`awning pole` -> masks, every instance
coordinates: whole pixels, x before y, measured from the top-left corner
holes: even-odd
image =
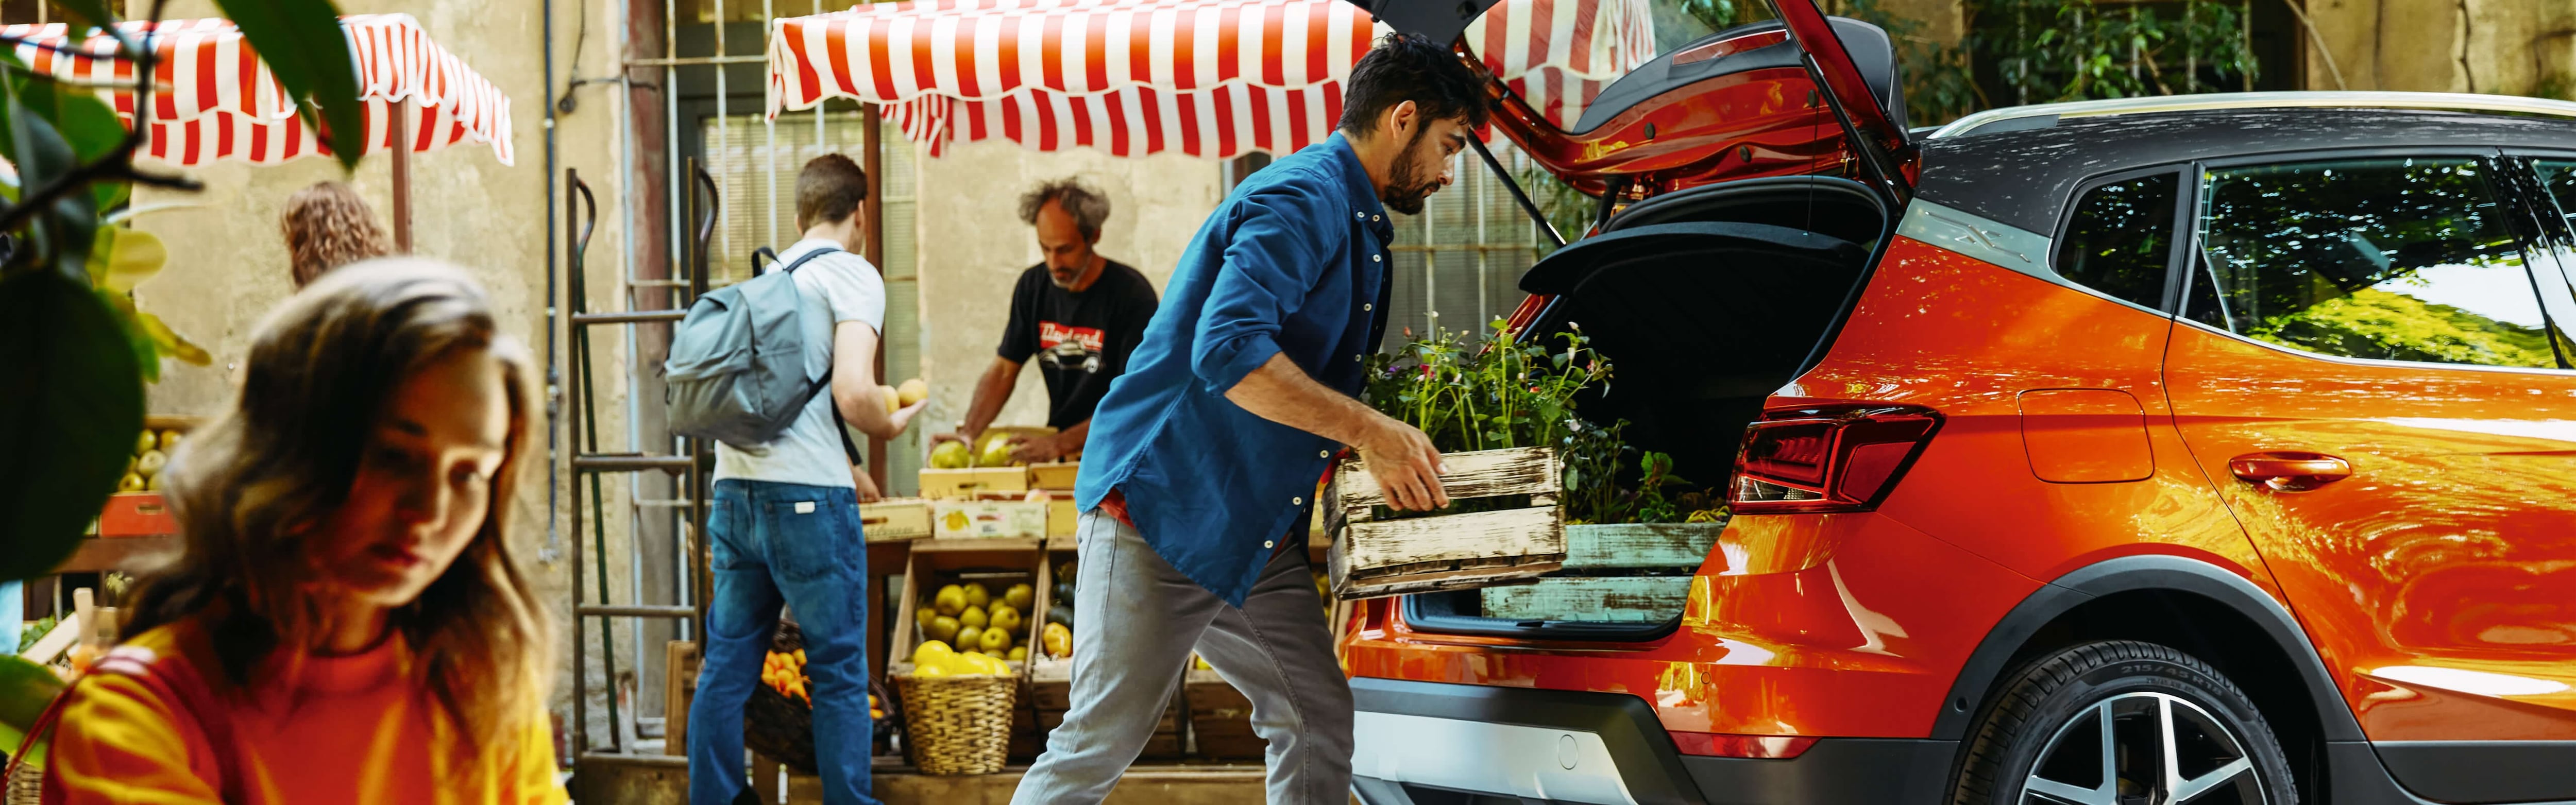
[[[392,229],[396,247],[399,252],[408,253],[413,250],[411,219],[411,182],[410,159],[412,147],[411,122],[414,106],[413,100],[407,97],[392,108],[391,135],[393,142],[390,150],[392,180]]]
[[[1566,241],[1497,159],[1479,139],[1471,134],[1466,139],[1517,202],[1558,248],[1566,245]]]

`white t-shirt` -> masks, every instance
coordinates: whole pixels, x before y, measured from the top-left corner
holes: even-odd
[[[714,480],[739,479],[834,487],[854,487],[850,464],[831,412],[832,392],[827,388],[814,396],[792,425],[775,441],[749,450],[718,442]],[[845,251],[813,258],[791,274],[800,295],[807,375],[817,378],[832,367],[834,331],[838,323],[858,321],[882,334],[887,299],[879,272],[861,256]],[[827,240],[805,239],[779,254],[778,270],[817,248],[840,246]]]

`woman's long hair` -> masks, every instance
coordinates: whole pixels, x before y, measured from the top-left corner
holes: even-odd
[[[312,553],[337,535],[315,529],[344,501],[380,414],[407,375],[455,350],[484,350],[502,365],[510,418],[503,462],[492,478],[488,512],[465,551],[413,602],[392,612],[390,622],[414,650],[420,680],[478,747],[515,728],[541,703],[551,672],[552,626],[510,552],[508,521],[536,415],[526,348],[500,330],[480,286],[451,265],[419,258],[389,258],[342,267],[291,298],[259,325],[235,408],[184,442],[167,473],[167,490],[183,536],[184,552],[170,568],[145,580],[130,607],[126,635],[206,611],[228,682],[245,691],[292,680],[253,679],[281,651],[290,677],[305,651],[321,645],[327,627]]]
[[[364,200],[347,183],[322,181],[290,196],[280,224],[288,250],[295,286],[302,289],[333,268],[393,253],[389,238]]]

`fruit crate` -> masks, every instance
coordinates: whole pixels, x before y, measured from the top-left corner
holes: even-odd
[[[932,501],[929,510],[931,536],[941,539],[1041,538],[1048,535],[1048,502],[1013,498],[1002,500],[976,499],[941,499]]]
[[[1457,453],[1442,457],[1447,473],[1441,479],[1454,508],[1464,504],[1486,510],[1380,520],[1375,511],[1387,501],[1362,460],[1344,460],[1326,490],[1324,500],[1332,539],[1327,558],[1333,595],[1344,600],[1522,583],[1561,568],[1566,552],[1562,511],[1556,499],[1561,487],[1562,463],[1552,448],[1517,448]],[[1512,505],[1525,494],[1526,505]]]
[[[1562,572],[1573,575],[1547,577],[1523,586],[1488,588],[1480,591],[1482,616],[1518,620],[1577,620],[1611,622],[1657,622],[1681,613],[1689,597],[1693,574],[1705,560],[1725,526],[1724,518],[1711,522],[1656,524],[1606,524],[1565,526],[1567,552]]]
[[[1154,732],[1140,754],[1140,759],[1165,760],[1183,757],[1186,753],[1185,729],[1188,722],[1187,706],[1180,691],[1175,689]],[[1037,728],[1037,741],[1041,744],[1052,731],[1062,724],[1071,704],[1069,685],[1045,685],[1033,672],[1033,685],[1029,699]],[[1066,668],[1070,664],[1056,664]]]
[[[932,536],[931,501],[925,498],[891,498],[872,503],[859,504],[859,509],[862,531],[867,542],[881,542],[904,541]]]
[[[923,468],[918,475],[919,494],[925,498],[944,500],[955,499],[970,500],[989,495],[1001,495],[1016,499],[1028,490],[1026,470],[1019,467],[950,468]]]
[[[1061,492],[1075,490],[1081,464],[1077,461],[1033,464],[1027,467],[1029,488]]]
[[[927,637],[923,607],[936,591],[949,584],[982,583],[988,590],[988,602],[1001,600],[1012,584],[1031,584],[1032,604],[1023,615],[1023,633],[1034,636],[1042,630],[1044,614],[1051,605],[1051,573],[1039,540],[1014,538],[955,539],[915,539],[911,544],[888,650],[887,673],[909,674],[913,650]],[[1013,662],[1014,672],[1026,674],[1027,662]],[[1027,645],[1030,641],[1015,636],[1012,646]]]
[[[1267,741],[1254,732],[1251,722],[1251,704],[1246,696],[1236,689],[1213,670],[1193,668],[1185,672],[1183,694],[1188,712],[1195,757],[1212,760],[1260,760],[1266,755]]]

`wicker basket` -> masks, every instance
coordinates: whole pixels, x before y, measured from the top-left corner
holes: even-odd
[[[914,764],[923,774],[940,775],[986,774],[999,771],[1005,766],[1013,720],[1013,709],[1020,679],[1012,675],[983,675],[932,677],[896,676],[896,684],[908,718],[905,739]]]
[[[818,769],[813,730],[813,710],[806,702],[789,697],[764,684],[756,685],[745,709],[745,744],[749,748],[803,774],[815,774]],[[887,716],[873,722],[873,747],[886,747],[899,725],[901,714],[894,700],[872,679],[869,692],[876,696]],[[774,635],[771,650],[789,654],[804,647],[801,631],[794,623],[782,621]]]
[[[19,768],[13,778],[0,782],[6,785],[0,785],[0,805],[39,805],[44,771],[33,763],[28,763]],[[6,755],[0,755],[0,767],[6,767]]]

